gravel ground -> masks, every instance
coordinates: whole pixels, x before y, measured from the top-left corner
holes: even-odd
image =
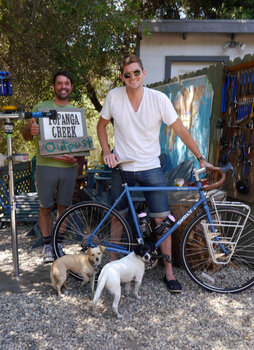
[[[92,317],[92,294],[88,287],[81,287],[80,283],[71,278],[69,280],[69,288],[64,298],[59,299],[50,285],[49,274],[49,266],[42,266],[41,255],[41,248],[31,250],[32,238],[25,235],[30,226],[18,225],[19,253],[20,269],[22,274],[19,283],[10,279],[12,256],[9,227],[0,231],[0,308],[1,312],[0,333],[0,350],[72,349],[86,349],[96,350],[105,349],[133,349],[137,350],[150,349],[203,349],[254,349],[254,297],[253,288],[239,294],[223,295],[206,292],[191,282],[186,273],[180,269],[175,269],[175,273],[183,286],[183,293],[179,295],[172,295],[168,293],[162,280],[163,276],[163,268],[159,265],[145,273],[140,292],[142,299],[138,300],[131,296],[122,295],[119,311],[125,316],[121,319],[117,319],[112,312],[110,295],[105,294],[98,306],[99,318]]]

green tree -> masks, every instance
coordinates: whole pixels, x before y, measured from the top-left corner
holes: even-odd
[[[3,66],[9,69],[16,78],[16,89],[18,97],[27,104],[32,104],[48,97],[50,93],[48,87],[51,81],[52,73],[61,68],[68,69],[74,76],[75,84],[74,99],[80,103],[82,96],[86,92],[98,112],[101,108],[100,98],[100,88],[97,94],[95,84],[103,77],[101,84],[105,83],[105,79],[109,79],[115,83],[116,78],[114,68],[117,61],[122,54],[134,49],[133,45],[139,19],[137,15],[138,1],[89,0],[76,0],[72,1],[66,0],[2,0],[0,4],[1,19],[0,28],[3,44],[0,49]]]
[[[154,16],[157,19],[178,19],[182,18],[191,19],[253,19],[254,15],[253,0],[248,0],[244,1],[240,0],[173,0],[143,0],[140,6],[140,14],[142,11],[144,19],[148,19]]]
[[[135,50],[135,38],[140,19],[137,13],[139,1],[123,0],[72,0],[1,0],[0,5],[0,38],[1,70],[9,70],[15,78],[13,82],[14,88],[14,93],[12,97],[7,99],[2,99],[1,104],[23,104],[27,106],[32,105],[52,96],[51,81],[53,73],[60,69],[65,69],[71,72],[74,78],[74,89],[72,97],[77,106],[84,106],[83,96],[87,96],[92,105],[86,99],[86,105],[89,105],[87,115],[93,116],[91,109],[100,112],[106,91],[118,84],[117,64],[119,59],[122,55]],[[14,138],[14,143],[18,148],[22,143],[19,138],[20,127],[17,127],[17,133]],[[1,136],[1,150],[5,142]]]
[[[159,19],[180,19],[181,17],[183,2],[183,0],[178,1],[174,0],[144,0],[140,3],[139,10],[140,16],[144,19],[150,19],[154,18]]]

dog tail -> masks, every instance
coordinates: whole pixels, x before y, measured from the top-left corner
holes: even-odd
[[[105,286],[106,282],[106,275],[102,272],[104,272],[103,269],[102,270],[99,277],[98,282],[97,288],[94,296],[93,303],[96,308],[96,305],[98,301]]]
[[[53,263],[50,270],[50,277],[53,288],[56,289],[56,282],[54,274],[54,268]]]

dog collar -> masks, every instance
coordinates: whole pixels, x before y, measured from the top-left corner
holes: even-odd
[[[94,263],[89,259],[88,259],[91,266],[95,269],[99,266]]]

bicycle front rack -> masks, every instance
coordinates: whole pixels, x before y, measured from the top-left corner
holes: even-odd
[[[213,223],[209,223],[204,221],[201,222],[206,241],[210,255],[214,263],[219,264],[224,264],[224,265],[229,263],[234,252],[246,223],[250,214],[250,207],[245,204],[237,202],[216,201],[211,198],[211,203],[215,210],[215,219],[213,219]],[[240,209],[244,212],[245,216],[238,216],[230,217],[226,218],[222,217],[218,207],[226,207],[229,209],[233,207]]]

